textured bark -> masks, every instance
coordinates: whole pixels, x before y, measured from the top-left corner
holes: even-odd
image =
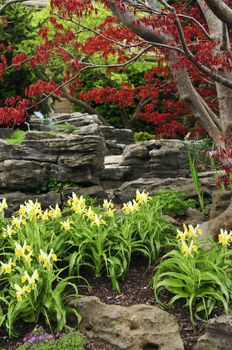
[[[205,0],[205,1],[208,6],[217,17],[222,21],[226,23],[231,26],[232,24],[232,9],[222,0]]]
[[[223,55],[225,50],[230,50],[228,34],[227,28],[224,27],[223,24],[219,18],[215,16],[211,9],[206,7],[203,0],[198,0],[198,3],[206,20],[210,33],[211,37],[218,40],[217,53],[221,51],[221,55]],[[232,89],[224,86],[218,83],[216,83],[217,96],[219,104],[220,116],[221,124],[222,136],[227,137],[232,137]],[[230,71],[224,71],[219,73],[222,74],[228,79],[232,80],[232,75]],[[219,72],[220,71],[220,67],[218,67]]]

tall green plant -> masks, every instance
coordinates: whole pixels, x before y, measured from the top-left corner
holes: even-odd
[[[200,182],[196,165],[195,160],[191,154],[191,150],[189,147],[188,152],[188,156],[190,169],[193,181],[194,187],[198,197],[200,207],[203,213],[204,213],[205,209],[203,194],[202,189],[201,191],[201,186]]]
[[[190,224],[188,228],[184,225],[183,232],[178,230],[178,240],[174,245],[174,249],[167,253],[162,259],[156,270],[155,274],[151,281],[152,286],[154,290],[156,301],[162,304],[162,291],[166,290],[171,293],[167,306],[171,307],[177,300],[184,299],[189,308],[192,323],[194,324],[196,318],[208,319],[213,310],[217,306],[222,306],[227,314],[228,307],[232,297],[232,271],[231,252],[227,248],[228,243],[232,240],[232,234],[222,230],[219,236],[219,241],[221,244],[211,241],[199,240],[198,236],[203,232],[197,227],[194,229]]]

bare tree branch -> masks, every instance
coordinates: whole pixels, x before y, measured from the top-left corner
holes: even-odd
[[[70,95],[65,87],[63,87],[62,90],[62,97],[65,97],[66,99],[80,107],[86,109],[84,110],[90,114],[96,114],[101,122],[105,125],[108,126],[110,126],[110,124],[106,121],[104,117],[93,108],[87,104],[83,101],[76,98]]]
[[[141,113],[143,109],[146,104],[152,101],[152,98],[150,97],[142,99],[141,99],[132,117],[132,119],[136,119],[140,113]]]

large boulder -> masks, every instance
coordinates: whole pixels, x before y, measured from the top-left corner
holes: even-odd
[[[100,125],[102,124],[97,115],[90,115],[86,113],[83,113],[75,112],[73,113],[57,113],[51,116],[51,120],[50,118],[52,124],[60,125],[61,124],[71,124],[77,127],[80,127],[93,124],[96,123]]]
[[[1,194],[0,197],[0,201],[2,201],[4,197],[7,201],[8,205],[10,211],[13,212],[19,209],[20,205],[24,203],[25,201],[32,200],[34,203],[37,199],[37,201],[40,202],[43,209],[49,208],[50,206],[55,207],[57,203],[60,207],[62,203],[61,198],[61,194],[54,191],[50,191],[44,194],[35,194],[31,193],[31,194],[27,193],[27,194],[20,191],[16,191],[14,192]]]
[[[185,142],[178,140],[151,140],[126,146],[123,153],[121,165],[130,166],[131,168],[127,175],[127,180],[133,180],[137,178],[146,176],[146,178],[167,178],[182,177],[189,176],[189,170],[187,149],[187,145]]]
[[[119,349],[130,350],[184,350],[183,342],[179,333],[179,327],[175,316],[170,314],[156,306],[152,306],[143,304],[127,307],[116,305],[108,305],[103,303],[96,297],[83,297],[78,302],[78,310],[82,316],[82,320],[80,328],[82,332],[86,334],[95,341],[104,344],[111,345],[112,349],[119,350]]]
[[[232,350],[232,314],[228,315],[228,316],[224,315],[211,319],[208,323],[205,334],[199,338],[197,344],[195,348],[195,350]]]
[[[168,178],[164,179],[154,178],[140,178],[138,179],[124,182],[121,186],[114,190],[115,201],[119,203],[127,202],[128,201],[135,197],[137,189],[141,191],[146,190],[150,195],[155,194],[158,190],[177,189],[178,187],[178,190],[194,194],[195,193],[193,184],[192,179],[188,178]]]
[[[100,132],[96,127],[92,133],[82,133],[81,128],[70,134],[39,132],[27,132],[25,139],[19,144],[15,145],[11,145],[0,139],[0,188],[9,191],[15,190],[40,191],[46,181],[52,179],[63,183],[68,182],[85,185],[92,185],[99,184],[99,179],[104,167],[104,157],[106,150],[105,145],[105,141]]]

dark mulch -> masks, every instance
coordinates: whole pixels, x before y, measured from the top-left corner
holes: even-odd
[[[146,262],[142,259],[138,257],[132,264],[127,278],[121,284],[121,293],[118,295],[113,291],[110,280],[105,277],[98,279],[94,277],[91,277],[91,291],[85,291],[85,294],[92,295],[99,297],[102,302],[109,304],[116,304],[126,306],[137,304],[155,305],[153,290],[149,286],[149,282],[154,272],[154,268],[147,270]],[[198,339],[205,331],[205,324],[202,322],[197,322],[194,333],[187,307],[185,307],[183,301],[175,304],[175,308],[168,310],[168,311],[176,316],[179,324],[181,334],[184,344],[186,350],[192,350]],[[87,347],[87,350],[109,350],[112,348],[98,345],[90,342]],[[168,301],[168,295],[163,295],[162,300],[164,303]]]
[[[130,271],[127,278],[121,283],[121,292],[118,296],[112,289],[111,283],[109,279],[105,277],[97,278],[87,275],[85,276],[88,280],[91,286],[91,290],[81,289],[81,294],[98,296],[103,303],[114,304],[129,306],[135,304],[142,304],[155,305],[154,297],[152,289],[149,286],[149,282],[153,274],[154,269],[147,270],[146,263],[142,258],[136,258],[131,265]],[[179,323],[180,331],[186,350],[192,350],[197,340],[205,331],[205,324],[199,321],[195,327],[195,334],[190,319],[188,310],[183,303],[180,302],[175,304],[173,309],[167,310],[176,316]],[[9,341],[0,331],[0,349],[15,350],[19,342],[22,338],[16,343],[15,341]],[[112,350],[112,348],[108,346],[100,344],[97,344],[93,341],[89,340],[86,350]],[[24,335],[33,329],[32,325],[19,325],[19,328]],[[163,302],[168,301],[168,295],[163,295]]]

